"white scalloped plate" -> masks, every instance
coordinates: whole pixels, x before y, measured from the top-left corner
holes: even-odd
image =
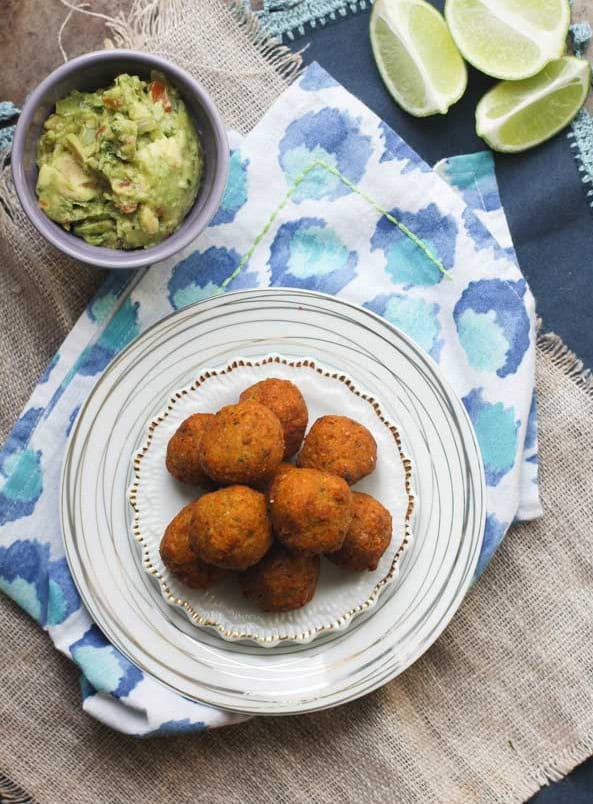
[[[130,501],[134,510],[134,535],[142,547],[144,568],[156,580],[165,599],[172,605],[180,607],[195,625],[212,629],[225,639],[250,641],[271,648],[281,642],[308,643],[322,634],[347,628],[357,615],[375,605],[382,591],[397,578],[400,558],[410,541],[410,522],[414,501],[411,489],[412,462],[405,456],[397,426],[385,419],[380,401],[361,389],[347,375],[326,369],[310,358],[290,359],[273,353],[258,360],[237,357],[225,366],[205,369],[190,386],[172,392],[167,408],[150,420],[143,448],[134,456],[134,482],[130,490]],[[356,485],[354,489],[371,494],[391,512],[393,523],[393,541],[374,572],[349,573],[324,560],[315,596],[307,606],[291,612],[263,613],[242,595],[235,576],[208,590],[194,590],[182,584],[167,569],[160,558],[159,545],[166,526],[182,507],[199,495],[199,490],[178,482],[170,476],[165,467],[167,443],[182,421],[194,412],[214,412],[237,401],[241,392],[251,384],[270,377],[291,380],[299,387],[307,403],[310,425],[320,416],[331,414],[346,415],[365,425],[372,433],[378,445],[378,459],[375,471]]]

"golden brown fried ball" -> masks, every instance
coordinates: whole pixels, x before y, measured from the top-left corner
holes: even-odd
[[[198,558],[190,545],[189,534],[195,503],[191,503],[183,508],[174,518],[167,527],[160,544],[160,554],[164,564],[183,584],[195,589],[205,589],[218,582],[228,574],[226,570],[206,564]]]
[[[265,555],[272,543],[271,525],[268,516],[265,495],[245,486],[235,485],[204,495],[194,504],[193,515],[190,527],[190,542],[195,553],[207,563],[230,570],[244,570],[256,563]]]
[[[210,480],[202,468],[198,456],[198,448],[205,425],[214,418],[213,414],[196,413],[183,421],[167,444],[166,466],[171,475],[181,482],[195,485],[208,487],[212,485]]]
[[[265,479],[265,481],[260,484],[258,484],[257,488],[262,491],[267,492],[271,486],[275,478],[284,473],[296,469],[295,465],[288,462],[283,461],[271,476]]]
[[[224,407],[205,426],[198,450],[201,466],[208,476],[217,482],[224,485],[237,484],[256,485],[272,475],[280,463],[284,452],[284,442],[282,428],[278,419],[269,408],[255,401],[247,401]]]
[[[352,518],[342,548],[336,552],[327,555],[332,562],[345,569],[361,572],[367,569],[371,571],[376,569],[383,554],[391,542],[392,534],[392,518],[390,512],[379,502],[371,496],[360,492],[352,492]]]
[[[269,493],[269,506],[273,529],[279,540],[291,551],[310,554],[329,553],[339,549],[342,545],[350,522],[351,492],[346,482],[340,477],[314,469],[294,469],[276,476],[271,485]]]
[[[281,475],[286,473],[286,472],[295,470],[297,468],[294,464],[284,461],[278,466],[272,477],[270,482]]]
[[[243,391],[240,397],[240,401],[253,400],[259,402],[269,408],[278,418],[282,426],[285,444],[284,455],[285,460],[293,456],[299,450],[308,422],[308,410],[304,399],[298,387],[290,381],[277,378],[270,378],[254,384]]]
[[[319,575],[320,563],[319,555],[292,554],[280,545],[276,544],[262,561],[240,576],[239,580],[245,597],[254,601],[258,607],[265,611],[276,612],[288,611],[300,608],[313,599]]]
[[[372,472],[376,467],[377,446],[374,438],[367,428],[352,419],[342,416],[331,415],[318,418],[309,431],[297,460],[297,466],[315,468],[338,475],[343,478],[351,485]]]

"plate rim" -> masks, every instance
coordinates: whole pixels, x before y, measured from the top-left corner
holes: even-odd
[[[472,422],[459,397],[436,362],[404,332],[383,317],[356,303],[324,293],[297,288],[276,287],[272,288],[253,288],[234,291],[200,300],[170,313],[154,322],[128,344],[110,361],[82,404],[70,432],[60,479],[60,524],[64,541],[66,559],[76,587],[91,618],[100,625],[112,643],[137,667],[137,662],[118,641],[109,636],[109,628],[105,627],[102,616],[97,616],[97,607],[81,586],[68,547],[67,529],[68,509],[67,480],[71,455],[81,423],[94,395],[109,371],[133,349],[139,340],[149,336],[153,331],[178,315],[201,311],[200,308],[228,306],[243,298],[294,296],[338,305],[369,318],[401,339],[438,378],[447,397],[458,403],[458,411],[469,435],[475,459],[473,478],[476,483],[477,500],[480,504],[474,529],[478,539],[472,547],[471,558],[465,569],[462,580],[450,602],[448,610],[431,632],[428,641],[407,656],[405,662],[392,672],[393,668],[361,689],[361,683],[354,689],[345,687],[327,694],[333,696],[330,702],[315,697],[291,709],[271,706],[266,709],[239,706],[237,694],[233,704],[210,700],[185,692],[142,666],[142,671],[158,683],[195,701],[227,711],[263,715],[289,715],[323,710],[354,700],[375,690],[399,675],[424,654],[427,649],[436,641],[457,611],[472,583],[483,541],[486,516],[486,488],[483,461]]]

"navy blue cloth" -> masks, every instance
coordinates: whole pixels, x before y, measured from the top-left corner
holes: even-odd
[[[532,287],[545,328],[557,332],[588,366],[593,366],[593,328],[589,324],[593,284],[593,213],[586,203],[585,192],[566,133],[562,132],[544,145],[519,155],[496,155],[496,167],[501,195],[522,270]],[[478,99],[495,82],[470,68],[468,88],[464,96],[445,116],[414,119],[396,105],[382,83],[373,60],[368,34],[369,13],[359,12],[335,23],[314,29],[292,44],[295,50],[308,45],[303,57],[306,63],[316,60],[350,91],[358,97],[392,127],[429,163],[451,155],[474,152],[486,147],[474,132],[474,112]],[[441,9],[443,2],[434,2]]]
[[[523,154],[510,156],[496,155],[496,169],[502,199],[522,270],[530,282],[545,329],[556,331],[588,366],[593,366],[593,327],[589,324],[593,297],[593,214],[586,202],[585,192],[566,134],[562,132],[547,143]],[[474,112],[478,100],[494,82],[470,68],[468,88],[463,98],[444,116],[416,119],[401,110],[394,102],[381,81],[373,59],[368,36],[368,13],[361,12],[324,27],[318,27],[293,43],[295,51],[307,43],[304,62],[317,61],[341,83],[390,125],[430,164],[448,156],[482,150],[485,146],[475,133]],[[562,781],[543,789],[531,800],[532,804],[593,804],[593,759],[576,769]],[[441,11],[443,2],[433,2]]]

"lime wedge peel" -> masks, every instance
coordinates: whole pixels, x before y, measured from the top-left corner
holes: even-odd
[[[548,64],[538,75],[519,81],[502,81],[482,97],[476,109],[476,132],[493,150],[512,153],[522,151],[542,143],[563,129],[575,116],[585,102],[591,83],[591,68],[587,60],[574,57],[564,57]]]
[[[438,113],[445,114],[451,105],[460,99],[467,85],[467,70],[441,14],[425,0],[375,0],[370,21],[370,39],[375,60],[382,78],[389,92],[399,105],[414,116],[423,117]]]
[[[518,80],[535,75],[549,62],[564,55],[570,18],[569,0],[445,0],[445,17],[455,43],[466,60],[483,73],[496,78],[508,80]]]

